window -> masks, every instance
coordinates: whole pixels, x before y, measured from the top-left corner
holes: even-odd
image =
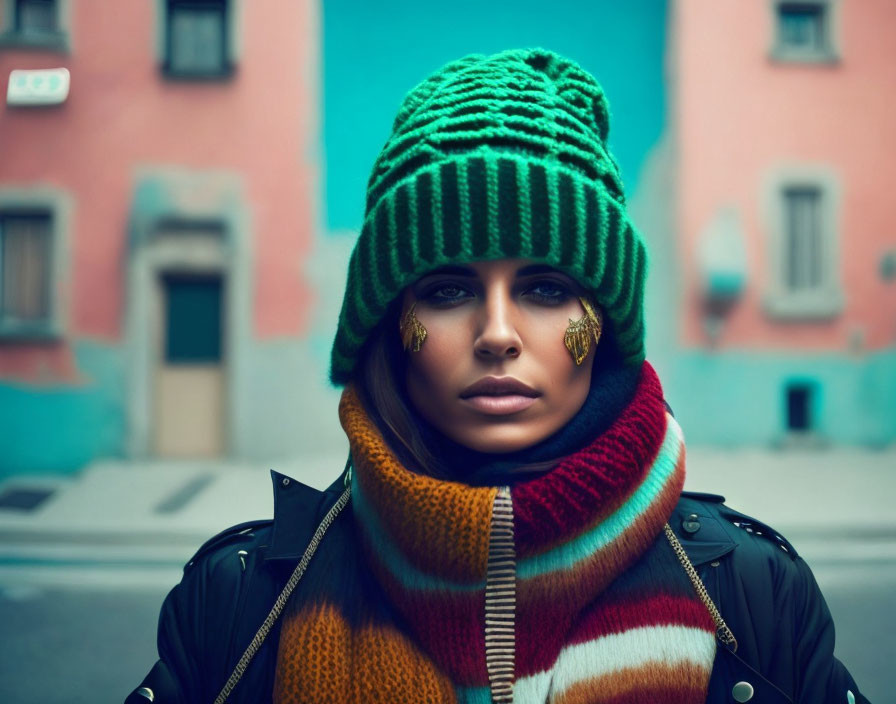
[[[784,381],[782,388],[783,414],[782,420],[785,437],[787,442],[795,441],[800,445],[807,441],[812,444],[816,444],[821,440],[820,427],[821,423],[820,412],[822,397],[822,387],[817,380],[809,378],[792,378]]]
[[[803,62],[828,62],[838,60],[834,45],[834,4],[837,0],[801,0],[795,1],[777,0],[774,4],[775,18],[775,38],[771,56],[777,60]]]
[[[39,186],[35,187],[0,187],[0,340],[44,340],[56,338],[62,334],[64,311],[62,293],[65,286],[64,276],[68,269],[66,244],[71,212],[71,198],[64,192],[50,187]]]
[[[822,233],[821,192],[818,187],[786,187],[782,193],[784,216],[784,223],[783,280],[788,291],[793,292],[809,291],[822,287],[824,283],[822,273],[822,252],[823,240]]]
[[[54,51],[68,51],[67,33],[63,27],[64,11],[69,0],[12,0],[7,2],[3,15],[3,25],[5,30],[0,36],[0,47],[6,46],[42,49]]]
[[[170,364],[205,363],[220,362],[222,357],[222,279],[220,275],[208,276],[167,274],[163,279],[166,296],[166,316],[165,361]]]
[[[786,386],[786,418],[787,430],[792,433],[806,433],[813,429],[813,422],[811,411],[812,388],[806,383],[796,383]]]
[[[172,77],[189,78],[212,78],[228,76],[231,71],[228,6],[225,0],[168,0],[166,20],[166,59],[164,65],[166,73]]]
[[[820,52],[824,50],[826,43],[824,7],[817,4],[787,3],[779,6],[779,43],[783,47],[800,51]]]
[[[57,31],[57,10],[55,0],[17,0],[15,21],[16,31],[20,33],[36,34],[45,33],[53,33]]]
[[[824,168],[783,168],[770,181],[770,189],[766,200],[768,237],[768,284],[764,303],[768,313],[775,317],[812,319],[832,317],[842,309],[843,297],[839,282],[838,230],[839,190],[837,179]]]
[[[6,327],[37,328],[47,325],[51,318],[51,217],[49,213],[7,214],[0,215],[0,322]]]

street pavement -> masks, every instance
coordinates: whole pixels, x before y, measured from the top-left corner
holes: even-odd
[[[317,488],[325,487],[342,471],[344,456],[322,456],[265,465],[195,462],[97,463],[74,477],[33,476],[13,477],[0,482],[0,496],[7,489],[52,489],[54,493],[34,510],[0,509],[0,623],[4,623],[0,643],[0,702],[35,703],[120,701],[154,660],[154,632],[158,609],[167,590],[179,580],[182,565],[205,539],[231,524],[271,516],[273,501],[268,466]],[[878,452],[850,450],[765,452],[756,450],[715,450],[689,448],[687,489],[726,495],[728,505],[759,518],[787,536],[812,566],[838,625],[838,651],[873,702],[895,701],[887,678],[891,663],[896,660],[896,608],[896,512],[892,509],[896,479],[896,449]]]
[[[127,568],[112,577],[108,569],[101,579],[119,579],[126,585],[142,582],[169,583],[201,543],[224,528],[245,521],[271,517],[274,508],[269,466],[315,488],[324,488],[341,472],[345,457],[310,457],[264,465],[193,461],[163,462],[99,462],[85,469],[77,477],[35,476],[11,477],[0,484],[0,494],[9,489],[31,490],[50,489],[54,493],[33,510],[0,509],[0,583],[91,584],[98,566]]]

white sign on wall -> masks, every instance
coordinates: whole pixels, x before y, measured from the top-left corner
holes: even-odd
[[[14,70],[10,73],[7,92],[7,105],[14,106],[26,106],[55,105],[63,103],[68,96],[70,84],[70,74],[67,68],[53,68],[55,69]]]

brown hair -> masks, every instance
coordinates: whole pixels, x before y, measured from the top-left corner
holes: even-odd
[[[398,333],[399,299],[394,302],[375,330],[371,333],[360,355],[358,368],[354,382],[365,408],[403,464],[414,471],[439,478],[449,478],[449,472],[425,441],[418,425],[419,421],[414,413],[406,391],[405,378],[406,353],[401,346]]]

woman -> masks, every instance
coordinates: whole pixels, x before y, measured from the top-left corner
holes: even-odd
[[[685,448],[655,373],[644,360],[643,295],[646,261],[644,243],[628,220],[618,167],[607,150],[608,106],[598,83],[574,63],[542,49],[462,58],[425,80],[406,97],[371,175],[364,226],[351,259],[344,302],[332,355],[332,380],[345,387],[339,414],[352,450],[345,474],[322,494],[275,473],[275,519],[226,530],[201,548],[162,607],[159,637],[160,660],[129,701],[224,702],[813,702],[865,701],[845,668],[833,656],[833,625],[810,572],[785,540],[758,522],[726,508],[718,497],[683,494]]]

